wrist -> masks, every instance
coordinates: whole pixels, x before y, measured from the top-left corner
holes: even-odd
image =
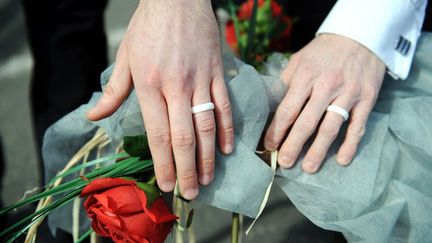
[[[190,13],[196,10],[208,9],[210,6],[210,10],[212,7],[211,0],[165,0],[161,1],[157,0],[141,0],[138,6],[138,8],[146,8],[146,9],[155,7],[159,10],[172,11],[186,10]]]

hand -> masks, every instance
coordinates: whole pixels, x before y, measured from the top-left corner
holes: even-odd
[[[152,154],[157,182],[162,191],[172,191],[176,181],[176,172],[182,196],[188,199],[194,199],[198,193],[198,178],[201,185],[208,185],[213,179],[215,155],[215,141],[216,131],[221,152],[230,153],[233,149],[233,127],[230,103],[224,80],[220,46],[219,33],[210,0],[171,0],[157,1],[141,0],[138,7],[131,20],[127,31],[118,51],[114,70],[101,98],[95,107],[86,114],[89,120],[99,120],[112,114],[122,103],[134,85],[143,116],[150,147]],[[212,101],[215,105],[214,111],[206,111],[192,115],[190,107]]]
[[[325,157],[330,146],[338,134],[344,120],[342,116],[333,112],[326,112],[327,107],[331,104],[339,106],[350,112],[348,129],[343,143],[339,149],[337,156],[337,162],[341,165],[348,165],[354,156],[358,145],[365,132],[367,119],[376,101],[381,86],[385,71],[385,66],[375,55],[362,45],[350,39],[341,36],[330,34],[320,34],[301,50],[293,55],[287,67],[282,73],[281,77],[289,88],[287,93],[277,110],[274,118],[265,135],[265,146],[267,150],[274,150],[280,147],[278,162],[282,167],[288,168],[293,166],[306,142],[319,126],[318,133],[304,158],[302,167],[305,172],[312,173],[317,171]],[[289,129],[288,137],[283,141]],[[324,119],[320,122],[324,114]]]

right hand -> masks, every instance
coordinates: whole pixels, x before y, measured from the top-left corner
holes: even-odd
[[[213,180],[215,156],[215,142],[216,130],[220,149],[224,153],[230,153],[233,149],[233,126],[230,102],[224,80],[220,46],[219,33],[210,0],[141,0],[138,7],[131,20],[128,29],[117,53],[116,64],[111,77],[98,103],[86,114],[89,120],[99,120],[112,114],[122,103],[134,85],[142,112],[154,164],[155,173],[160,189],[164,191],[173,191],[176,181],[176,172],[182,196],[190,200],[198,195],[198,184],[207,185]],[[213,101],[216,110],[203,112],[192,115],[190,107]]]
[[[362,138],[365,133],[368,117],[376,102],[383,80],[385,72],[385,64],[370,50],[356,41],[340,35],[332,34],[321,34],[316,37],[306,46],[292,56],[287,67],[282,73],[281,77],[289,88],[287,93],[278,108],[272,122],[267,131],[264,144],[267,150],[273,151],[279,148],[278,162],[281,167],[289,168],[294,165],[307,141],[318,131],[302,162],[302,169],[308,173],[316,173],[325,159],[330,147],[340,132],[344,119],[340,114],[326,111],[327,107],[332,104],[340,107],[351,113],[344,141],[340,147],[336,159],[339,165],[346,166],[352,161]]]

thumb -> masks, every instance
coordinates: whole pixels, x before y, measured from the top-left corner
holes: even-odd
[[[127,58],[123,58],[123,60],[119,61],[116,65],[109,81],[105,88],[104,88],[102,97],[98,101],[94,107],[87,111],[86,116],[88,120],[94,121],[102,119],[107,117],[114,113],[120,106],[129,94],[132,87],[132,80],[129,65],[127,61]]]

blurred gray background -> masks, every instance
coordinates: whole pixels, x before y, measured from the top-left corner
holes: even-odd
[[[1,175],[1,199],[4,205],[14,202],[23,196],[25,191],[30,190],[38,186],[41,174],[37,153],[31,115],[29,95],[30,79],[33,62],[29,50],[21,4],[18,0],[0,0],[0,140],[3,157],[3,175]],[[321,230],[300,214],[281,191],[277,188],[273,188],[270,200],[263,214],[249,235],[243,238],[243,242],[334,242],[335,235],[331,232]],[[231,213],[197,204],[193,204],[195,211],[194,227],[197,235],[198,242],[229,242],[230,236]],[[111,0],[105,14],[107,36],[108,36],[110,63],[114,60],[115,54],[130,18],[137,4],[137,0]],[[245,219],[245,229],[251,223],[251,219]]]

